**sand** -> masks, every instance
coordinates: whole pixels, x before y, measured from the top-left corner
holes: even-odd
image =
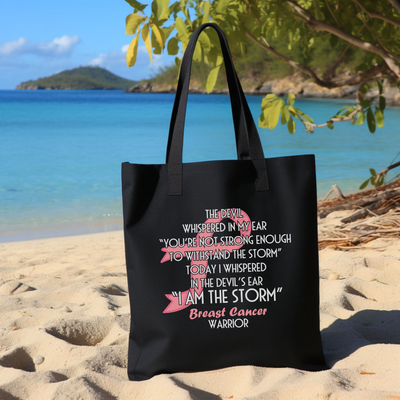
[[[288,368],[233,367],[216,371],[162,375],[143,382],[130,382],[127,377],[127,344],[130,319],[122,231],[106,233],[0,244],[0,400],[79,399],[107,400],[116,399],[164,399],[168,400],[257,399],[358,399],[363,400],[400,399],[400,238],[378,239],[356,250],[339,251],[328,248],[320,252],[321,329],[326,358],[331,369],[320,372],[309,372]],[[320,223],[334,225],[347,212],[336,212]]]

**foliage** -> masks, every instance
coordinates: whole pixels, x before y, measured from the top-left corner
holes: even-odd
[[[294,106],[295,100],[295,94],[290,93],[286,102],[282,99],[278,98],[275,94],[268,94],[263,100],[261,105],[262,113],[259,120],[259,126],[262,128],[274,129],[278,123],[280,117],[281,125],[287,124],[287,127],[290,134],[294,134],[296,127],[294,117],[304,123],[309,123],[313,124],[314,122],[312,118]]]
[[[238,59],[245,58],[249,40],[269,55],[304,73],[321,86],[331,88],[359,83],[361,88],[370,80],[383,75],[400,80],[400,9],[388,4],[386,0],[366,0],[361,3],[357,0],[274,0],[259,2],[252,0],[216,0],[212,2],[196,0],[179,0],[171,3],[167,0],[153,0],[149,10],[147,5],[134,0],[125,0],[135,9],[126,19],[126,33],[135,35],[127,53],[127,63],[130,67],[135,64],[140,33],[146,32],[151,39],[151,46],[145,43],[149,53],[160,54],[165,47],[169,54],[177,55],[179,41],[184,51],[194,30],[203,22],[214,22],[220,25],[228,37],[233,55]],[[353,111],[357,110],[357,119],[350,119],[360,125],[366,120],[370,131],[383,126],[384,98],[380,89],[380,103],[375,105],[368,99],[359,100],[353,109],[342,110],[326,124],[318,125],[299,117],[299,112],[287,120],[293,132],[295,128],[293,118],[299,119],[310,133],[320,126],[334,127],[334,122],[345,120]],[[204,61],[209,67],[209,75],[206,81],[206,88],[209,93],[217,82],[222,60],[217,36],[213,30],[202,31],[194,55],[194,61]],[[349,78],[341,82],[335,78],[337,72],[349,61],[353,64],[354,71]],[[275,122],[277,110],[286,112],[282,100],[275,102],[272,122]],[[277,126],[266,122],[265,110],[262,111],[258,125],[264,127]],[[320,60],[329,60],[321,77]],[[362,89],[358,96],[363,96]],[[286,117],[280,114],[285,122]]]
[[[388,167],[378,173],[376,173],[375,169],[371,168],[369,169],[371,176],[365,181],[360,185],[359,189],[361,190],[367,187],[369,183],[373,186],[377,187],[390,182],[386,182],[386,178],[387,174],[388,171],[397,167],[400,166],[400,162],[395,162],[395,160],[399,157],[400,153],[399,151]],[[399,178],[400,174],[395,175],[397,176],[392,177],[391,181],[392,181]]]
[[[385,176],[387,174],[382,174],[377,181],[377,174],[375,170],[376,169],[370,168],[371,177],[370,177],[364,182],[360,185],[359,189],[361,190],[367,187],[368,183],[371,183],[375,188],[384,184]]]
[[[70,70],[66,70],[52,76],[24,82],[23,85],[27,85],[38,86],[42,88],[57,89],[75,89],[79,90],[86,89],[127,89],[135,84],[136,82],[122,78],[100,67],[80,67]]]

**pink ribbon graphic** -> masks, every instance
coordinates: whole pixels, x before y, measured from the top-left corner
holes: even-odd
[[[215,232],[201,232],[197,234],[196,239],[197,247],[189,247],[187,244],[182,247],[169,247],[161,249],[166,253],[160,262],[163,263],[170,260],[170,253],[181,252],[185,258],[185,252],[208,251],[228,250],[229,252],[240,249],[244,244],[235,244],[231,245],[218,243],[205,247],[198,246],[200,239],[211,238]],[[180,311],[193,304],[185,304],[190,293],[191,297],[195,298],[195,290],[198,296],[202,293],[203,289],[201,283],[201,279],[205,279],[207,275],[206,272],[202,273],[198,272],[197,274],[190,273],[191,282],[196,278],[198,283],[197,287],[192,288],[180,293],[180,297],[172,294],[164,294],[171,301],[162,313],[170,313]],[[243,226],[247,226],[241,224],[248,222],[246,231],[244,228],[240,230],[240,236],[249,236],[251,233],[251,221],[248,215],[242,210],[240,209],[241,217],[234,216],[221,218],[221,211],[217,212],[218,218],[210,218],[205,221],[205,224],[219,223],[224,219],[230,219],[237,224]],[[191,267],[200,263],[204,266],[204,271],[207,271],[208,260],[202,261],[191,260]]]

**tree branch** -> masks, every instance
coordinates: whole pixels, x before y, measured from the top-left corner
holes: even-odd
[[[333,65],[328,68],[327,69],[323,75],[322,78],[326,80],[332,78],[335,74],[336,69],[344,55],[350,47],[352,45],[349,43],[341,54],[333,64]],[[359,30],[357,34],[359,34],[364,28],[364,24]],[[327,3],[326,3],[327,5],[329,4]]]
[[[399,14],[400,14],[400,4],[399,0],[389,0],[389,1]]]
[[[357,4],[363,11],[365,13],[369,16],[369,18],[373,19],[373,18],[382,20],[398,27],[400,27],[400,23],[389,18],[376,13],[372,13],[368,11],[360,4],[358,0],[353,0],[353,2]]]
[[[322,77],[322,78],[326,80],[332,78],[335,74],[335,72],[337,67],[340,63],[344,55],[351,45],[349,43],[341,54],[334,62],[331,66],[327,68]]]
[[[383,49],[376,46],[370,43],[364,41],[356,37],[337,27],[333,26],[321,21],[317,20],[313,17],[304,9],[300,6],[294,1],[286,0],[286,3],[296,10],[305,20],[307,25],[312,29],[329,32],[364,50],[374,53],[382,57],[388,66],[396,75],[398,80],[400,80],[400,67],[396,63],[393,55],[387,52]]]
[[[362,107],[358,106],[356,109],[347,116],[340,117],[336,118],[331,118],[330,120],[323,124],[315,124],[304,121],[303,122],[306,127],[306,129],[313,133],[315,128],[318,128],[326,126],[333,123],[334,122],[343,122],[353,120],[355,115],[359,112],[362,111]]]
[[[254,37],[245,27],[246,36],[259,46],[276,57],[286,62],[294,68],[298,70],[303,72],[312,78],[314,82],[323,87],[332,88],[336,87],[333,82],[325,82],[319,79],[315,72],[309,68],[295,61],[288,58],[282,54],[276,51],[273,47],[269,45],[265,38],[261,37],[264,43],[259,42],[256,37]]]
[[[330,13],[334,19],[335,21],[338,25],[339,26],[341,26],[340,22],[338,20],[334,14],[330,6],[329,7],[329,3],[325,0],[325,3]]]
[[[335,87],[340,87],[358,84],[366,81],[369,80],[374,77],[380,73],[387,71],[389,69],[386,63],[382,61],[382,63],[375,66],[363,72],[348,79],[340,81],[335,82],[337,86]]]
[[[400,161],[396,163],[389,166],[383,170],[381,171],[376,175],[375,184],[377,183],[381,175],[386,174],[388,171],[397,167],[400,166]]]
[[[388,68],[387,64],[384,62],[348,79],[343,80],[331,81],[333,80],[325,81],[320,79],[312,69],[297,62],[288,58],[282,54],[278,52],[271,46],[268,43],[264,37],[261,38],[264,43],[262,43],[255,38],[245,27],[246,36],[249,38],[260,47],[276,57],[286,62],[294,68],[304,73],[310,77],[315,83],[322,87],[325,87],[329,89],[342,87],[351,85],[358,84],[365,81],[370,79],[378,74],[387,70]]]
[[[365,26],[374,38],[381,46],[385,51],[389,53],[389,51],[372,29],[369,27],[365,21],[362,21],[363,25],[364,26]]]

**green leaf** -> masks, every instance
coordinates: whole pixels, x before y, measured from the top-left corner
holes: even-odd
[[[143,26],[142,33],[142,38],[148,52],[151,63],[152,63],[152,56],[151,41],[149,31],[150,24],[148,23],[147,23]]]
[[[136,34],[137,30],[137,29],[142,22],[148,18],[146,17],[141,16],[138,14],[134,13],[129,15],[126,18],[126,33],[127,35],[131,35]]]
[[[257,1],[251,0],[249,2],[251,6],[250,9],[250,10],[258,20],[259,19],[261,18],[261,13],[259,8],[257,4]]]
[[[375,113],[376,124],[378,128],[382,128],[384,125],[384,116],[381,110],[382,109],[376,108]]]
[[[161,20],[166,20],[168,19],[170,15],[169,4],[170,0],[162,0],[161,3],[161,14],[160,14],[158,19]]]
[[[147,5],[142,4],[135,0],[124,0],[132,6],[135,10],[142,11],[147,7]]]
[[[374,115],[371,109],[372,108],[368,108],[367,115],[367,119],[368,127],[371,133],[374,133],[376,129],[376,124]]]
[[[315,12],[317,19],[323,21],[325,18],[320,8],[320,4],[319,0],[313,0]]]
[[[267,95],[264,97],[264,99],[269,100],[277,99],[278,98],[275,94],[271,93]]]
[[[368,184],[370,180],[370,178],[367,179],[367,180],[360,185],[359,190],[363,190]]]
[[[163,12],[163,1],[165,0],[153,0],[152,3],[151,8],[152,6],[152,12],[154,17],[152,17],[153,22],[158,22],[160,19],[160,17]]]
[[[345,106],[343,107],[337,112],[337,116],[341,116],[339,114],[344,110],[350,111],[350,112],[354,111],[354,108],[349,106]]]
[[[291,117],[299,119],[301,121],[302,121],[301,117],[295,112],[293,111],[293,107],[292,109],[290,105],[288,108],[288,109],[291,116]]]
[[[385,177],[385,174],[384,174],[380,175],[380,176],[376,185],[376,186],[380,186],[383,185]]]
[[[211,4],[207,1],[206,2],[202,2],[201,4],[204,11],[203,18],[202,17],[202,22],[203,24],[209,22],[209,16],[210,8]]]
[[[268,125],[266,121],[265,120],[264,114],[262,112],[261,114],[258,121],[258,126],[261,128],[268,128]]]
[[[284,103],[284,101],[280,99],[276,99],[266,104],[263,110],[263,128],[267,128],[274,129],[276,126],[279,119],[280,111],[281,108]]]
[[[178,40],[175,38],[177,37],[173,37],[168,41],[167,50],[169,55],[176,55],[179,51]]]
[[[330,37],[330,44],[332,48],[335,48],[338,42],[339,37],[333,34],[331,34]]]
[[[369,90],[369,87],[365,84],[363,84],[359,89],[359,90],[362,94],[366,94]]]
[[[275,105],[278,100],[267,103],[266,105],[262,110],[263,119],[264,123],[263,128],[268,128],[269,126],[269,114],[271,110]]]
[[[210,51],[211,47],[211,42],[209,37],[205,31],[202,31],[198,39],[198,42],[200,42],[202,48],[205,53],[207,53]]]
[[[151,33],[151,41],[153,49],[153,54],[161,54],[162,50],[154,33],[154,30],[152,30]]]
[[[361,111],[357,113],[356,118],[356,124],[357,126],[362,125],[365,121],[365,116],[364,112]]]
[[[290,114],[287,108],[286,104],[285,103],[282,107],[281,112],[281,124],[283,125],[287,123],[290,117]]]
[[[279,99],[278,98],[275,94],[269,94],[263,98],[261,105],[261,109],[263,110],[267,107],[269,107],[269,104],[274,101]]]
[[[301,115],[302,119],[307,122],[312,123],[314,123],[313,119],[302,111],[300,109],[293,107],[293,108],[297,114]]]
[[[370,106],[371,104],[371,100],[367,99],[366,99],[362,101],[361,100],[360,104],[363,109],[364,109]]]
[[[288,96],[288,103],[290,106],[294,106],[293,105],[295,101],[295,95],[293,93],[289,93]]]
[[[269,114],[269,129],[275,129],[278,123],[281,111],[282,105],[283,105],[283,101],[277,101],[272,108]]]
[[[334,123],[328,123],[327,126],[329,129],[333,130],[334,128]]]
[[[372,176],[375,177],[376,177],[377,173],[376,175],[376,170],[372,168],[369,169],[369,170]]]
[[[288,108],[289,111],[292,117],[299,119],[302,123],[303,122],[303,118],[302,118],[301,114],[299,114],[293,106],[289,105]]]
[[[354,110],[355,109],[350,109],[352,110],[348,110],[342,114],[340,115],[343,117],[345,117],[351,114]]]
[[[385,111],[386,105],[386,100],[384,96],[379,96],[379,107],[383,113],[384,109]]]
[[[193,60],[197,62],[201,62],[202,60],[202,54],[201,45],[199,41],[197,41],[193,55]]]
[[[185,45],[185,49],[189,41],[189,38],[185,23],[183,21],[180,17],[177,17],[175,20],[175,26],[178,32],[178,39]]]
[[[222,64],[223,58],[220,56],[218,56],[217,59],[217,66],[212,69],[209,74],[207,79],[206,86],[207,93],[211,93],[213,89],[215,86],[218,76],[219,71]]]
[[[296,127],[295,122],[292,118],[293,117],[290,117],[288,122],[287,125],[289,133],[292,134],[295,132]]]
[[[377,79],[377,82],[379,90],[379,91],[380,96],[383,92],[383,89],[381,80],[379,79]]]
[[[129,46],[126,54],[126,58],[127,64],[129,68],[134,66],[136,62],[137,54],[139,39],[139,31],[138,33],[131,42]]]
[[[216,13],[221,14],[225,14],[227,10],[227,8],[229,4],[230,0],[218,0],[215,10]]]
[[[170,14],[174,13],[175,18],[176,16],[176,14],[181,11],[180,5],[178,1],[175,1],[174,3],[169,6],[169,10]]]
[[[369,68],[369,64],[366,62],[364,62],[360,64],[353,69],[356,71],[364,71],[368,69]]]
[[[163,31],[158,28],[158,26],[153,23],[149,24],[151,25],[152,32],[153,32],[156,39],[161,49],[165,48],[164,47],[164,35]]]
[[[175,28],[175,24],[173,24],[168,27],[162,27],[161,30],[163,32],[163,36],[164,42],[165,44],[167,40],[170,35],[174,30]]]

